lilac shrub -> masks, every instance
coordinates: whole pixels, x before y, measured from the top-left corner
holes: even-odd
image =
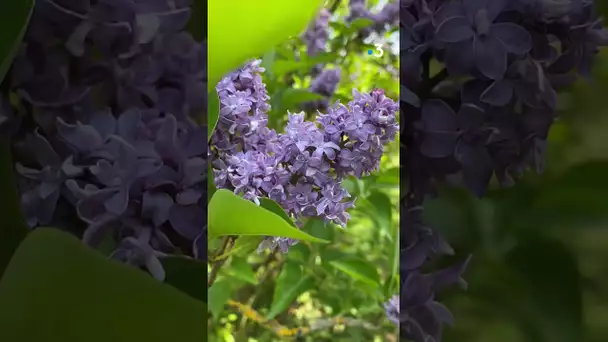
[[[436,231],[422,222],[421,215],[425,198],[435,193],[436,184],[446,183],[463,186],[479,197],[483,196],[494,176],[501,186],[510,186],[529,168],[542,172],[549,129],[556,116],[557,92],[570,86],[579,74],[588,77],[597,48],[608,44],[608,32],[604,29],[591,1],[502,0],[406,0],[401,2],[400,14],[401,30],[401,86],[400,105],[404,124],[401,138],[402,178],[408,180],[407,191],[402,198],[401,259],[401,288],[400,305],[387,304],[387,315],[399,318],[401,338],[421,342],[441,340],[442,323],[452,323],[453,319],[448,310],[437,302],[436,293],[449,284],[467,284],[460,278],[469,259],[442,271],[428,271],[427,262],[443,254],[451,254],[452,250]],[[434,71],[435,63],[441,65],[440,70]]]
[[[382,90],[374,90],[369,93],[363,93],[353,90],[353,101],[345,105],[338,102],[329,108],[327,113],[319,113],[315,121],[306,121],[303,113],[288,113],[289,119],[283,134],[268,127],[269,97],[261,77],[264,69],[259,66],[261,61],[255,60],[224,77],[216,87],[220,101],[220,116],[210,143],[215,187],[229,189],[258,204],[260,198],[266,197],[276,201],[300,227],[304,219],[317,218],[345,227],[350,217],[346,210],[354,206],[354,200],[341,184],[346,176],[362,177],[378,169],[385,145],[394,140],[399,128],[396,115],[398,108],[396,102],[384,96]],[[284,252],[297,241],[284,238],[270,237],[260,245],[260,249],[279,249]]]
[[[358,18],[365,18],[374,21],[368,28],[361,29],[359,33],[359,37],[367,37],[373,32],[380,34],[384,32],[390,26],[396,26],[399,19],[399,2],[396,0],[391,0],[386,4],[376,14],[369,10],[364,0],[350,0],[349,5],[350,13],[347,19],[348,23]],[[318,64],[313,67],[310,75],[314,77],[309,88],[310,92],[316,93],[325,97],[325,99],[303,103],[302,109],[308,112],[313,112],[317,110],[327,111],[329,104],[329,98],[333,95],[336,90],[341,78],[339,69],[333,68],[324,69],[323,64]],[[302,37],[306,44],[306,48],[307,55],[313,57],[327,50],[329,34],[329,20],[332,14],[326,9],[322,9],[317,17],[309,26],[307,30]]]
[[[158,257],[168,254],[182,254],[206,260],[207,144],[206,127],[199,125],[206,111],[206,43],[197,42],[184,30],[190,16],[190,1],[118,1],[114,0],[78,1],[40,0],[36,5],[28,30],[8,78],[10,91],[18,95],[19,103],[15,109],[27,113],[13,137],[17,172],[23,210],[30,228],[51,225],[74,233],[90,246],[111,246],[111,257],[147,270],[161,281],[165,276]]]

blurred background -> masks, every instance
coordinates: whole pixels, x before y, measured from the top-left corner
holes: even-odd
[[[349,179],[343,184],[357,200],[346,230],[333,226],[324,227],[322,222],[309,221],[303,229],[313,235],[329,240],[329,244],[310,244],[301,242],[286,253],[256,253],[258,239],[242,237],[238,239],[231,255],[217,280],[208,291],[209,305],[209,342],[298,341],[397,341],[395,326],[387,320],[382,304],[398,291],[399,154],[397,141],[387,147],[379,172],[363,179]],[[397,100],[399,87],[398,70],[398,21],[377,27],[370,19],[357,17],[347,20],[350,14],[348,2],[330,0],[324,8],[329,12],[328,36],[323,49],[310,53],[310,39],[295,37],[260,58],[265,71],[262,76],[270,96],[269,126],[282,132],[289,112],[307,111],[308,120],[313,120],[317,109],[324,113],[323,103],[339,101],[345,104],[351,101],[353,88],[366,93],[375,88],[383,89],[388,97]],[[314,86],[316,76],[328,70],[339,70],[339,79],[334,91],[326,92],[332,82],[331,78]],[[368,10],[376,14],[383,9],[387,1],[368,1]],[[382,57],[376,57],[376,44],[381,44],[384,52]],[[217,246],[209,245],[209,251],[215,251]]]
[[[442,300],[452,311],[456,319],[455,327],[445,329],[445,342],[599,342],[608,341],[608,181],[608,108],[605,103],[608,86],[608,51],[604,50],[597,59],[591,81],[580,80],[570,91],[559,96],[560,118],[550,131],[549,154],[544,174],[540,175],[529,173],[511,189],[492,189],[482,201],[459,189],[441,189],[439,198],[427,203],[426,218],[431,225],[440,229],[461,258],[471,253],[473,258],[465,277],[468,283],[468,291],[456,289],[441,295]],[[606,1],[597,1],[604,14],[608,14]]]

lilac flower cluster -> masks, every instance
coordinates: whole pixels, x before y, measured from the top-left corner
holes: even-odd
[[[313,20],[305,32],[302,37],[306,44],[306,51],[308,56],[315,56],[322,52],[326,51],[326,46],[329,36],[328,27],[329,29],[329,21],[331,14],[328,10],[323,8],[317,16],[315,20]],[[317,75],[323,68],[322,63],[314,66],[311,72],[312,75]]]
[[[223,78],[217,86],[220,102],[220,116],[210,144],[215,186],[229,189],[259,204],[259,198],[266,197],[278,202],[283,209],[301,225],[304,218],[319,218],[345,227],[349,217],[347,210],[352,207],[354,201],[342,185],[342,180],[349,175],[360,177],[377,170],[385,145],[394,140],[398,129],[396,117],[397,104],[378,90],[367,93],[353,92],[354,99],[347,106],[337,103],[324,114],[319,114],[315,122],[306,121],[303,113],[290,115],[284,134],[267,127],[268,96],[260,75],[264,71],[259,60],[250,63]],[[259,248],[279,248],[284,252],[297,241],[281,238],[269,238]]]
[[[23,211],[31,227],[51,225],[75,233],[91,246],[109,245],[113,251],[111,256],[137,267],[144,267],[160,281],[165,277],[158,257],[166,254],[185,254],[202,260],[206,258],[207,148],[206,128],[197,123],[203,120],[206,112],[206,44],[197,42],[184,29],[190,15],[190,2],[164,0],[142,1],[113,0],[85,1],[38,0],[29,27],[9,76],[10,92],[19,96],[18,109],[27,114],[13,137]]]
[[[350,0],[349,3],[350,13],[348,21],[352,21],[358,18],[366,18],[372,20],[373,24],[369,27],[363,28],[360,32],[362,36],[368,36],[371,32],[382,33],[386,30],[389,25],[396,24],[399,20],[399,16],[400,0],[389,0],[378,12],[374,13],[367,8],[366,0]]]
[[[451,251],[436,232],[421,221],[420,214],[426,197],[433,194],[435,185],[441,183],[462,184],[479,197],[484,195],[493,175],[502,186],[509,186],[530,167],[542,171],[548,131],[556,115],[557,92],[572,84],[579,73],[587,77],[598,47],[608,44],[608,32],[604,29],[591,1],[511,0],[408,0],[401,3],[401,90],[400,101],[404,124],[401,138],[402,178],[408,180],[407,192],[403,197],[401,269],[400,337],[419,342],[441,339],[442,323],[451,323],[452,318],[448,311],[436,302],[436,293],[447,284],[464,283],[460,277],[467,261],[446,270],[427,273],[421,271],[428,260]],[[434,72],[431,62],[439,62],[444,68]]]

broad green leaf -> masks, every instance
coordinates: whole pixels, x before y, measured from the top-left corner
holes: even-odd
[[[310,258],[310,253],[311,253],[310,249],[306,244],[300,243],[294,246],[290,247],[287,256],[288,259],[296,261],[304,264],[308,262]]]
[[[270,211],[284,219],[285,221],[291,225],[291,226],[296,227],[296,226],[292,218],[291,219],[288,215],[278,203],[268,198],[261,198],[260,201],[260,206],[264,208],[269,211]]]
[[[543,236],[521,237],[518,246],[511,251],[507,257],[506,262],[515,272],[516,277],[527,287],[528,304],[535,315],[526,319],[529,321],[535,321],[534,327],[542,341],[563,342],[577,342],[583,340],[583,313],[581,277],[576,256],[562,243]]]
[[[77,238],[55,229],[39,228],[28,235],[15,253],[0,282],[0,341],[122,342],[141,341],[170,341],[175,339],[175,332],[180,331],[180,341],[200,342],[206,338],[206,308],[203,302],[196,300],[166,284],[160,283],[141,271],[106,258],[99,253],[85,246]]]
[[[2,34],[0,34],[0,82],[3,80],[12,63],[14,57],[18,50],[19,46],[27,28],[30,17],[32,13],[34,2],[33,0],[23,0],[19,1],[11,1],[3,3],[3,7],[0,13],[0,21],[2,24]]]
[[[352,278],[363,282],[371,286],[378,287],[380,284],[380,280],[378,272],[375,266],[365,260],[352,258],[347,258],[329,262],[332,266],[348,275]]]
[[[375,179],[376,183],[386,185],[391,185],[398,186],[400,182],[400,169],[397,167],[395,167],[379,173]]]
[[[325,97],[319,94],[311,92],[305,89],[299,89],[289,88],[282,93],[282,104],[285,109],[290,110],[297,110],[299,105],[305,102],[307,102],[325,99]]]
[[[219,118],[220,104],[219,97],[214,87],[213,89],[209,91],[208,98],[207,124],[208,134],[208,140],[210,140],[217,124]]]
[[[209,66],[208,73],[209,86],[211,90],[225,74],[238,67],[249,59],[261,55],[288,38],[302,33],[315,16],[323,1],[319,0],[268,0],[264,1],[236,0],[231,1],[219,0],[209,0],[208,5],[209,48],[208,53]],[[239,27],[247,29],[235,30],[235,22]]]
[[[287,261],[284,265],[277,279],[276,286],[271,307],[267,317],[269,320],[272,319],[285,310],[303,293],[313,288],[315,283],[312,277],[303,275],[303,273],[300,265],[294,262]]]
[[[207,303],[207,264],[201,261],[189,258],[176,256],[163,257],[161,260],[166,276],[164,282],[197,299]]]
[[[223,189],[219,189],[215,193],[208,205],[208,221],[209,239],[226,235],[257,235],[287,237],[295,239],[320,243],[327,241],[313,237],[294,227],[287,223],[284,218],[272,212],[238,196],[227,190]]]
[[[9,141],[3,137],[0,141],[0,177],[1,181],[0,186],[2,190],[0,197],[0,212],[3,222],[0,228],[0,275],[2,274],[12,255],[21,241],[25,238],[28,230],[24,223],[21,212],[19,197],[14,178],[14,173]],[[2,25],[2,32],[0,36],[0,82],[2,82],[9,68],[20,45],[33,9],[34,0],[24,0],[20,1],[11,1],[4,3],[0,15],[0,21]]]
[[[0,187],[2,190],[0,194],[0,214],[2,218],[2,225],[0,228],[0,277],[9,262],[13,254],[21,242],[27,235],[29,230],[26,225],[21,210],[19,193],[15,182],[13,165],[14,165],[11,155],[10,144],[6,138],[0,139]]]
[[[372,191],[367,199],[370,202],[374,209],[372,219],[377,224],[379,229],[381,229],[386,232],[390,237],[392,232],[392,206],[389,197],[385,193],[378,191]]]
[[[187,27],[187,31],[198,41],[204,40],[207,36],[207,0],[194,0],[192,3],[190,19],[189,19]]]
[[[251,267],[251,265],[247,262],[245,258],[239,257],[233,257],[230,262],[229,268],[226,268],[226,273],[231,276],[249,283],[253,284],[257,284],[257,280],[254,272]]]
[[[209,302],[208,306],[211,313],[214,319],[217,319],[223,311],[226,303],[231,297],[234,292],[236,288],[234,280],[226,279],[222,279],[214,282],[212,286],[208,290],[208,294]]]

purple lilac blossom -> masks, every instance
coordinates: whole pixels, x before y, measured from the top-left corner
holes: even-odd
[[[449,285],[466,285],[461,276],[470,258],[443,270],[433,270],[427,262],[453,252],[437,231],[421,221],[424,199],[437,194],[435,187],[441,184],[462,185],[479,197],[484,196],[494,176],[500,186],[511,186],[528,169],[543,170],[548,132],[556,117],[557,93],[572,84],[579,75],[587,77],[598,49],[608,44],[608,34],[595,10],[594,1],[546,0],[409,0],[401,2],[401,78],[400,108],[403,118],[401,144],[402,178],[409,180],[402,196],[400,276],[401,284],[399,325],[401,338],[418,342],[441,341],[443,323],[451,324],[454,318],[436,299],[439,291]],[[430,75],[428,64],[437,62],[443,65],[443,70]],[[447,85],[453,89],[450,93],[443,92]],[[389,319],[395,319],[394,311],[389,311]]]
[[[345,227],[350,217],[346,210],[354,206],[354,200],[342,186],[342,180],[348,176],[361,177],[377,170],[385,145],[394,140],[399,128],[396,118],[397,104],[377,89],[368,94],[353,90],[353,100],[347,105],[337,103],[328,109],[328,113],[318,115],[316,122],[305,120],[304,113],[290,113],[284,133],[279,133],[267,127],[268,97],[260,73],[265,70],[259,67],[260,60],[256,60],[229,74],[217,84],[220,101],[220,116],[217,127],[211,140],[211,154],[215,185],[219,188],[229,189],[258,204],[260,198],[266,197],[276,201],[300,227],[304,219],[317,218]],[[267,248],[285,251],[297,241],[273,237],[260,244],[260,250]]]
[[[29,27],[11,70],[11,89],[31,111],[33,120],[22,126],[26,136],[13,136],[23,211],[30,226],[51,225],[73,232],[91,247],[109,242],[114,247],[110,257],[147,270],[161,281],[165,274],[158,259],[169,254],[182,254],[202,260],[206,259],[207,145],[206,128],[198,124],[206,113],[206,42],[196,42],[184,29],[190,15],[190,1],[130,1],[102,0],[93,2],[38,0]]]

